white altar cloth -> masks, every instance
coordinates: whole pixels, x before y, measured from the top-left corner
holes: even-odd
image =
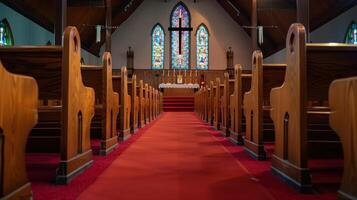
[[[198,89],[200,88],[199,84],[176,84],[166,83],[163,83],[159,84],[159,86],[160,90],[162,88],[187,88]]]

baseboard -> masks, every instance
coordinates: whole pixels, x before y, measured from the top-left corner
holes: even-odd
[[[59,169],[57,170],[56,179],[56,184],[61,184],[59,185],[67,184],[75,177],[81,173],[87,168],[91,166],[93,162],[92,157],[92,150],[89,150],[85,152],[74,157],[69,160],[61,160],[59,164]],[[68,173],[68,169],[75,169],[73,170]]]

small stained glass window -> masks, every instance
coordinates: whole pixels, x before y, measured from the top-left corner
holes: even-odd
[[[204,24],[203,24],[199,26],[196,33],[196,69],[203,70],[207,70],[209,65],[209,34],[207,28]]]
[[[4,19],[0,21],[0,46],[10,46],[14,45],[14,41],[12,31],[10,25],[7,20],[8,19]]]
[[[164,49],[165,39],[165,35],[164,30],[160,24],[156,24],[153,28],[151,38],[152,36],[152,69],[163,69],[164,67],[164,53],[165,47]]]
[[[357,44],[357,23],[353,22],[352,22],[348,28],[345,39],[345,43],[352,44]]]

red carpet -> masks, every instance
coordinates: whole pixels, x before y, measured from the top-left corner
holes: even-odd
[[[139,131],[107,157],[95,156],[93,166],[80,175],[67,186],[58,186],[48,182],[53,175],[54,163],[58,163],[58,157],[51,155],[28,155],[28,166],[34,194],[34,199],[121,199],[156,199],[221,199],[225,200],[234,199],[270,199],[309,200],[336,199],[336,185],[328,183],[327,187],[318,188],[319,194],[299,194],[278,177],[272,174],[270,168],[270,161],[256,161],[245,152],[242,146],[233,145],[217,131],[214,130],[200,120],[191,112],[169,112],[161,115],[159,119]],[[310,165],[314,171],[322,165],[329,166],[324,170],[340,169],[340,161],[312,161]],[[321,174],[314,180],[326,186],[326,181],[338,181],[336,176],[331,176],[325,180],[326,176]],[[268,152],[271,153],[272,146],[267,145]],[[40,167],[46,163],[49,167]]]
[[[194,97],[175,96],[167,96],[163,98],[163,108],[165,112],[193,112],[194,110]]]
[[[78,176],[68,185],[56,185],[53,183],[55,176],[55,171],[58,166],[59,158],[59,154],[27,154],[27,169],[32,186],[33,196],[35,200],[54,200],[52,199],[71,200],[76,199],[86,188],[90,186],[105,169],[119,156],[139,138],[159,120],[157,119],[139,130],[131,137],[127,140],[119,144],[119,147],[115,149],[112,153],[105,157],[96,155],[92,156],[94,161],[93,165]],[[93,146],[97,145],[95,140]]]
[[[274,199],[271,195],[269,191],[256,181],[252,176],[231,154],[227,152],[219,142],[214,139],[203,123],[192,113],[180,112],[182,113],[174,113],[164,113],[164,116],[126,151],[112,163],[112,165],[102,174],[98,178],[89,188],[82,193],[79,199],[115,199],[130,200],[145,199],[149,200],[184,199],[222,199],[226,200],[233,199]]]

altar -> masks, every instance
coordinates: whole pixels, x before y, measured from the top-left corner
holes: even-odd
[[[193,96],[194,92],[198,90],[200,86],[198,85],[200,84],[194,84],[190,83],[186,84],[180,84],[162,83],[160,84],[159,85],[159,89],[163,92],[164,96]]]

